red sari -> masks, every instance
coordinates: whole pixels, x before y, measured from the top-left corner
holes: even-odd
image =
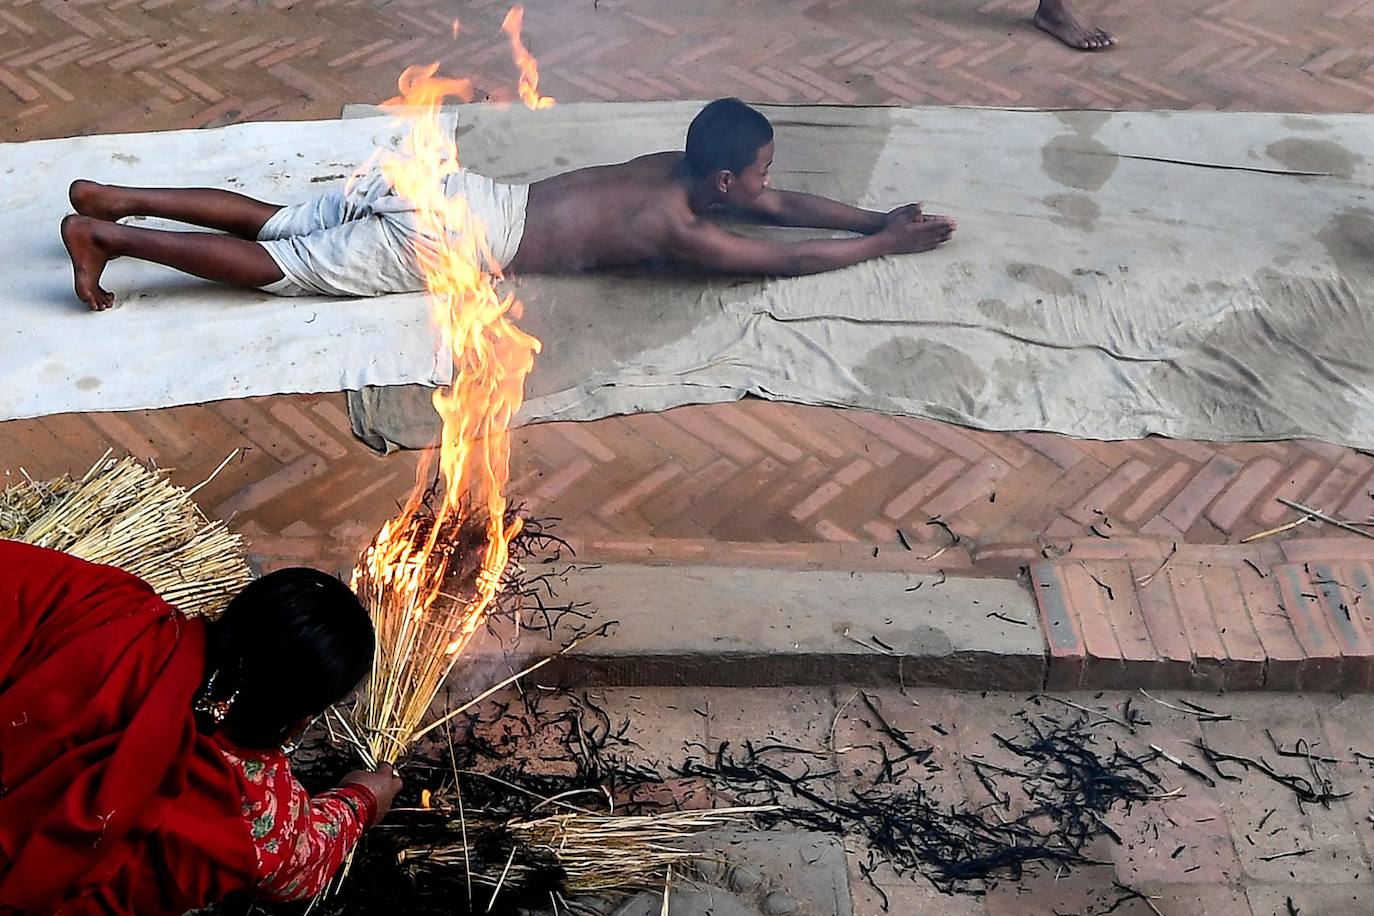
[[[184,912],[254,883],[257,866],[252,839],[242,826],[240,781],[213,741],[197,733],[191,706],[204,674],[205,624],[182,616],[133,575],[50,551],[0,539],[0,912],[83,914]]]

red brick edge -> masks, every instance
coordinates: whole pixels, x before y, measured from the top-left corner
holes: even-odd
[[[1144,688],[1253,689],[1359,692],[1374,690],[1374,542],[1340,538],[1323,538],[1254,545],[1171,545],[1166,542],[1076,542],[1064,556],[1030,564],[1029,575],[1047,645],[1047,686],[1055,689]]]

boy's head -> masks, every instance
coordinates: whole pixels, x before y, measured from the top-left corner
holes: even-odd
[[[705,182],[723,202],[745,204],[757,198],[769,184],[768,172],[773,156],[773,128],[765,116],[736,98],[725,98],[711,102],[695,117],[688,129],[685,150],[685,166],[688,174],[694,181]]]

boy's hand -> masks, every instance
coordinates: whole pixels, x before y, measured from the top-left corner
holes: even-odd
[[[362,771],[352,771],[345,775],[339,785],[355,784],[360,785],[370,790],[377,802],[377,815],[374,823],[381,821],[390,808],[396,796],[403,786],[403,782],[395,773],[390,764],[382,764],[376,772]]]
[[[910,205],[905,208],[900,208],[889,215],[887,224],[881,233],[891,246],[889,254],[915,253],[933,249],[949,239],[957,227],[956,221],[951,218],[937,215],[926,215],[919,212],[919,205]]]
[[[885,217],[885,227],[893,224],[902,222],[922,215],[922,202],[918,202],[900,206],[888,211]]]

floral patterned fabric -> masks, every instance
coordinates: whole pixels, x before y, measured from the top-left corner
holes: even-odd
[[[257,855],[259,880],[253,892],[269,899],[282,901],[307,899],[321,892],[349,855],[365,829],[376,819],[377,803],[369,789],[352,783],[311,797],[292,774],[287,758],[279,752],[263,752],[221,748],[222,755],[243,778],[244,796],[242,812]]]

